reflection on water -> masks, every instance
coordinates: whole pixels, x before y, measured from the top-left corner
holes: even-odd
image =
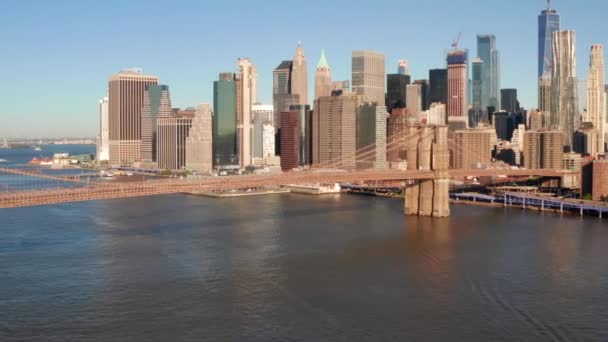
[[[322,340],[497,341],[527,340],[532,341],[608,340],[607,288],[608,278],[607,256],[608,231],[602,221],[537,214],[519,210],[453,206],[451,218],[441,219],[402,216],[402,202],[389,199],[343,195],[316,197],[285,195],[223,199],[210,199],[178,195],[4,210],[0,222],[0,341],[31,340],[41,336],[43,341],[92,340],[172,341],[177,340],[272,340],[318,341]]]

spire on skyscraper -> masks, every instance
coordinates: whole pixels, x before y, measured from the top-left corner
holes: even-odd
[[[325,52],[324,48],[323,50],[322,48],[321,56],[317,66],[317,68],[325,68],[329,69],[330,68],[328,63],[326,59]]]

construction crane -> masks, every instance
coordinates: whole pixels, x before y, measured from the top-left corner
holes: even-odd
[[[456,39],[456,40],[453,41],[451,45],[455,52],[458,48],[458,45],[462,35],[462,31],[461,33],[460,31]]]

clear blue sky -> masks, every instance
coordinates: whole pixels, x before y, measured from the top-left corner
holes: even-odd
[[[536,106],[537,16],[546,5],[545,0],[376,0],[372,1],[340,0],[162,0],[2,0],[0,17],[0,136],[94,136],[98,130],[97,102],[106,92],[108,76],[124,68],[136,66],[144,68],[144,72],[160,76],[161,83],[170,85],[174,107],[185,107],[212,101],[212,83],[221,71],[234,71],[236,57],[251,57],[257,66],[259,75],[259,97],[262,102],[271,103],[272,71],[282,59],[291,59],[298,39],[302,41],[311,71],[316,67],[321,48],[325,48],[334,79],[350,79],[350,55],[354,49],[373,49],[386,54],[387,72],[395,72],[398,58],[408,58],[413,78],[428,78],[428,69],[444,66],[444,51],[459,32],[463,33],[461,45],[476,54],[476,33],[494,33],[502,58],[502,88],[518,88],[522,104],[527,107]],[[588,51],[592,43],[606,44],[608,2],[601,0],[553,0],[562,17],[562,28],[577,30],[578,77],[587,78]]]

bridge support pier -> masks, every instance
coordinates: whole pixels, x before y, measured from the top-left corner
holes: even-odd
[[[413,126],[406,129],[406,134],[418,132],[419,136],[417,144],[411,144],[406,148],[407,158],[407,166],[408,170],[431,170],[435,171],[435,179],[414,181],[406,186],[404,193],[404,211],[406,215],[417,215],[422,216],[445,217],[449,216],[450,212],[449,205],[449,178],[448,173],[449,163],[448,140],[448,131],[446,126],[429,126],[419,127]]]

